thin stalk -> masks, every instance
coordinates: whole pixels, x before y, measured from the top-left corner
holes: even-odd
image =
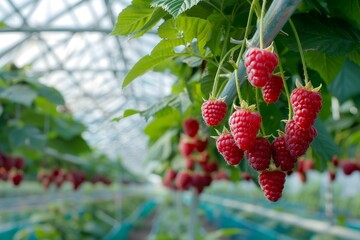
[[[286,83],[285,78],[283,67],[279,57],[279,59],[278,63],[280,71],[280,75],[282,79],[286,96],[287,96],[288,106],[288,112],[289,110],[288,117],[289,122],[292,118],[292,106],[290,100],[290,96],[288,88]],[[277,55],[280,56],[276,45],[274,41],[274,48]]]
[[[261,115],[260,111],[259,96],[258,92],[259,90],[257,87],[255,91],[256,99],[256,103],[259,114]],[[265,131],[263,124],[263,122],[261,122],[261,132],[263,136],[266,136]]]
[[[241,104],[242,99],[240,86],[238,76],[238,71],[236,67],[235,72],[235,78],[236,88],[238,96],[238,97]]]
[[[244,51],[245,50],[247,35],[248,37],[250,25],[252,20],[252,16],[254,11],[254,9],[258,1],[259,0],[253,0],[253,3],[252,1],[251,6],[249,12],[247,23],[244,36],[243,42],[238,58],[236,62],[237,65],[239,65],[241,59]]]
[[[225,54],[227,44],[227,39],[229,38],[230,30],[230,24],[227,28],[226,35],[225,34],[224,44],[221,55],[221,60],[218,67],[215,77],[214,83],[211,95],[213,96],[211,97],[215,97],[216,92],[219,79],[220,71],[221,73],[221,68],[223,64],[226,57],[231,51],[229,51]]]
[[[298,34],[294,24],[293,23],[291,19],[289,19],[289,22],[292,29],[294,33],[298,47],[302,63],[303,67],[304,76],[305,80],[305,86],[309,81],[309,79],[305,62],[304,54]]]
[[[266,5],[266,0],[263,0],[263,2],[261,10],[260,25],[260,49],[264,49],[264,44],[263,29],[263,23],[265,11]]]

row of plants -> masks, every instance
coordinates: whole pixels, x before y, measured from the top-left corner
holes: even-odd
[[[75,119],[67,106],[61,93],[54,88],[40,83],[41,76],[34,74],[29,74],[30,67],[19,68],[13,64],[9,64],[0,69],[0,180],[12,182],[14,186],[18,186],[24,180],[35,180],[39,174],[39,179],[46,189],[52,182],[59,187],[65,180],[72,181],[75,191],[84,181],[97,182],[102,182],[107,185],[121,172],[123,181],[139,181],[139,178],[131,173],[124,167],[120,158],[112,159],[100,151],[90,147],[82,135],[87,128],[81,122]],[[45,175],[46,171],[53,172]],[[52,177],[46,175],[57,175]]]

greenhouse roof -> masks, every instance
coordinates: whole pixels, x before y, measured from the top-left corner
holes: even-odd
[[[126,108],[143,109],[156,101],[170,91],[171,81],[154,73],[146,75],[124,90],[121,87],[124,76],[131,66],[142,56],[146,55],[157,42],[156,36],[151,33],[139,39],[130,39],[112,36],[111,32],[118,14],[131,1],[121,0],[57,0],[2,0],[0,4],[0,25],[6,25],[0,29],[1,44],[0,49],[0,67],[13,62],[19,67],[30,65],[32,74],[40,74],[40,81],[59,90],[64,95],[67,107],[76,117],[88,126],[88,130],[84,136],[91,145],[104,151],[113,157],[122,156],[130,167],[144,159],[146,141],[141,128],[145,123],[143,119],[135,116],[117,123],[110,121],[115,117],[120,116]]]

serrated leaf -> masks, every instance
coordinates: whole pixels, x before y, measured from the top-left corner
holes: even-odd
[[[156,7],[160,7],[162,8],[174,17],[176,18],[177,17],[182,13],[189,9],[198,4],[201,0],[154,0],[151,5],[151,6]]]
[[[169,95],[162,99],[162,101],[156,103],[151,106],[146,110],[142,112],[141,111],[141,116],[145,117],[146,120],[153,116],[157,113],[161,111],[167,107],[174,104],[174,101],[178,100],[176,95]]]
[[[113,35],[128,35],[136,32],[141,30],[151,18],[155,10],[151,8],[149,7],[151,6],[140,5],[136,5],[132,4],[127,7],[121,11],[119,15],[115,26],[112,32]]]
[[[308,51],[310,52],[305,52],[305,56],[306,64],[311,68],[318,72],[323,80],[328,84],[330,84],[341,70],[344,64],[345,58],[345,56],[331,56],[325,53],[314,51]]]
[[[360,74],[360,66],[357,65],[351,61],[347,60],[346,60],[343,68],[340,72],[336,77],[329,87],[329,91],[336,97],[338,98],[340,102],[343,102],[349,99],[360,94],[360,81],[356,80],[359,78]]]
[[[355,63],[360,66],[360,50],[358,49],[357,49],[353,51],[348,54],[348,58]]]
[[[210,22],[206,20],[194,17],[179,16],[178,18],[174,19],[170,19],[164,22],[158,29],[158,34],[161,38],[168,39],[173,39],[178,38],[183,39],[185,43],[191,46],[195,38],[197,41],[197,47],[200,52],[204,54],[205,50],[204,48],[207,42],[210,40],[212,32],[212,26]]]
[[[334,0],[327,0],[328,7],[332,15],[345,19],[359,28],[360,26],[360,17],[359,19],[360,13],[360,5],[358,0],[347,0],[345,5],[343,1]]]
[[[37,96],[37,93],[30,87],[26,85],[22,85],[18,84],[19,85],[14,85],[7,88],[2,92],[0,94],[0,98],[6,99],[15,103],[18,103],[27,106],[31,106],[32,103]]]
[[[345,55],[360,46],[360,31],[354,28],[349,24],[338,19],[312,14],[298,14],[291,17],[297,29],[302,46],[305,51],[318,51],[327,53],[336,56]],[[297,44],[291,29],[288,25],[283,30],[289,34],[288,38],[280,35],[279,37],[287,47],[297,52],[298,50]]]
[[[141,27],[142,28],[138,30],[131,34],[131,37],[135,37],[136,38],[141,36],[145,33],[151,30],[161,19],[167,15],[167,13],[163,10],[160,8],[156,8],[153,12],[151,16],[146,23],[146,24]]]
[[[114,118],[113,117],[112,121],[117,122],[123,119],[139,113],[141,112],[141,111],[133,109],[126,109],[123,114],[123,116]]]

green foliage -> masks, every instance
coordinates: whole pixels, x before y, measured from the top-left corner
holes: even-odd
[[[123,83],[123,87],[127,86],[135,79],[150,70],[163,72],[170,71],[176,78],[170,94],[156,104],[145,110],[126,110],[118,120],[131,115],[138,114],[150,120],[145,130],[150,140],[150,159],[156,159],[156,153],[160,156],[157,160],[161,162],[174,163],[178,152],[177,148],[182,121],[189,116],[201,117],[200,109],[203,99],[207,99],[212,90],[217,72],[219,79],[218,87],[215,92],[223,94],[224,86],[235,79],[230,77],[234,72],[234,66],[230,63],[242,58],[239,54],[239,46],[230,42],[231,38],[239,40],[243,39],[250,5],[248,1],[210,1],[154,0],[150,5],[144,4],[140,6],[155,11],[161,9],[167,13],[161,17],[160,12],[153,20],[143,24],[144,31],[153,27],[152,23],[163,21],[159,27],[157,33],[161,40],[148,55],[140,59],[128,73]],[[321,3],[314,1],[304,1],[292,17],[303,48],[311,82],[316,87],[322,85],[323,106],[315,126],[319,133],[306,157],[315,157],[317,169],[324,170],[333,155],[346,155],[349,149],[359,149],[358,136],[350,134],[359,130],[359,114],[349,111],[340,114],[341,120],[332,120],[335,100],[340,100],[340,108],[350,102],[352,107],[358,111],[360,104],[360,87],[358,79],[360,66],[360,53],[359,2],[351,1],[346,4],[331,0],[326,0]],[[300,55],[294,34],[289,25],[283,27],[284,34],[278,34],[276,41],[280,61],[284,67],[287,86],[290,92],[295,88],[295,81],[303,76]],[[263,103],[260,91],[258,97],[260,106],[257,106],[262,116],[265,133],[271,139],[277,135],[277,130],[284,131],[285,122],[280,121],[288,118],[288,105],[286,93],[282,93],[278,102],[274,104]],[[253,87],[246,81],[242,81],[241,96],[251,104],[256,103],[256,95]],[[250,38],[259,25],[254,16],[249,26]],[[255,180],[258,174],[248,168],[243,162],[239,169],[250,173]],[[207,135],[214,135],[215,131],[202,124],[201,133]],[[236,169],[232,169],[233,180],[238,179]],[[211,154],[216,151],[212,142],[209,148]],[[228,126],[226,119],[217,129]],[[229,102],[227,119],[232,109]],[[255,6],[257,16],[261,6]],[[228,90],[232,93],[236,91],[235,86]],[[244,72],[243,66],[240,61],[239,69]],[[233,102],[238,105],[238,98]],[[141,25],[135,27],[141,30]],[[222,60],[224,65],[219,66]]]
[[[153,0],[152,4],[150,4],[154,7],[161,7],[175,18],[179,16],[182,13],[191,8],[200,2],[202,0]]]

